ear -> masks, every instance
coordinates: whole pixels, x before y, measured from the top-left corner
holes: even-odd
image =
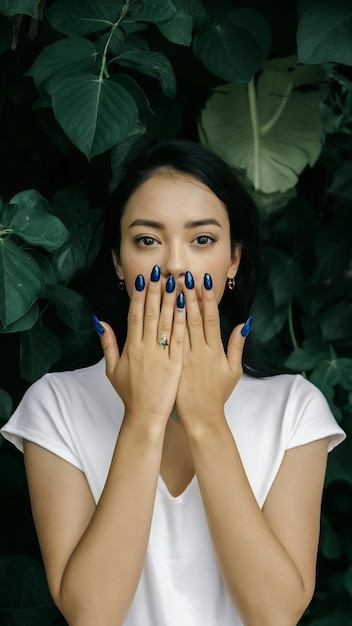
[[[232,279],[236,276],[240,262],[241,258],[242,250],[241,244],[237,244],[239,245],[236,245],[232,253],[232,260],[231,264],[228,269],[227,278]]]
[[[124,280],[124,275],[123,271],[118,254],[116,249],[114,249],[110,252],[112,252],[112,257],[115,269],[117,275],[120,280]]]

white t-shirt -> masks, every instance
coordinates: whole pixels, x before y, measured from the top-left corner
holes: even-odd
[[[209,532],[196,476],[191,481],[182,494],[174,498],[159,475],[152,523],[145,564],[135,596],[123,626],[237,626],[243,625],[221,579]],[[29,389],[14,414],[2,430],[3,436],[22,450],[22,439],[28,439],[44,447],[72,464],[84,472],[94,498],[97,503],[105,483],[124,411],[123,405],[105,375],[105,365],[103,360],[93,366],[75,371],[47,374]],[[332,415],[325,398],[318,389],[299,375],[286,375],[257,379],[243,375],[225,406],[225,415],[236,442],[252,489],[260,507],[262,507],[281,464],[285,450],[329,436],[329,452],[346,437]]]

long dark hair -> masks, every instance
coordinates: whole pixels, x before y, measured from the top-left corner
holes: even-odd
[[[110,254],[113,249],[119,254],[121,239],[121,220],[126,203],[134,191],[158,170],[166,169],[192,175],[206,185],[220,200],[226,208],[229,218],[232,250],[240,244],[242,251],[240,264],[236,277],[236,286],[232,291],[226,288],[219,307],[222,337],[225,351],[231,331],[236,325],[245,321],[248,317],[260,283],[262,267],[260,224],[258,209],[249,191],[249,187],[240,173],[210,148],[196,142],[184,140],[172,140],[155,145],[127,161],[123,178],[112,196],[107,209],[106,215],[102,249]],[[114,276],[114,288],[109,292],[113,297],[114,303],[110,308],[108,320],[115,330],[120,348],[124,345],[127,328],[127,315],[129,300],[126,291],[119,291],[116,276]],[[249,374],[258,376],[273,373],[252,365],[244,359],[244,368]],[[104,319],[108,319],[104,310]],[[112,260],[109,265],[112,271]]]

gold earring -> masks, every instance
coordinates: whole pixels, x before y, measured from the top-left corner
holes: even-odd
[[[231,278],[229,278],[227,283],[228,289],[232,291],[235,287],[235,278],[233,277]]]

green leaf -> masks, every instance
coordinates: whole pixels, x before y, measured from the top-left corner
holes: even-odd
[[[9,240],[0,240],[0,320],[5,328],[10,324],[22,317],[30,308],[36,299],[43,285],[43,278],[39,269],[35,261],[31,255],[21,250],[16,244]]]
[[[95,32],[99,32],[112,27],[114,23],[109,12],[105,8],[100,0],[70,0],[57,0],[46,10],[46,17],[53,28],[67,35],[86,35]]]
[[[287,317],[287,306],[277,307],[274,301],[271,293],[270,293],[253,305],[252,312],[253,317],[255,320],[255,332],[256,336],[260,342],[265,343],[271,340],[278,334],[285,324]]]
[[[84,297],[80,294],[69,288],[62,285],[55,284],[51,285],[47,284],[39,297],[47,300],[57,305],[56,309],[59,316],[70,328],[77,329],[79,325],[85,303]]]
[[[4,422],[8,420],[12,412],[13,404],[11,396],[3,389],[0,388],[0,421]]]
[[[352,199],[352,182],[351,178],[352,164],[352,160],[347,160],[342,164],[340,168],[334,171],[330,188],[330,193],[338,195],[350,200]]]
[[[141,126],[138,122],[133,132],[124,140],[112,148],[110,152],[111,156],[111,169],[112,175],[109,184],[109,192],[112,194],[121,180],[123,175],[123,169],[122,167],[125,162],[126,157],[132,147],[138,138],[145,133],[145,128]]]
[[[320,548],[322,553],[326,558],[331,559],[338,559],[341,555],[341,546],[338,535],[335,532],[331,525],[326,516],[323,516],[322,519],[321,527]],[[336,626],[338,622],[333,625]]]
[[[201,0],[173,0],[174,5],[177,10],[183,10],[186,14],[191,16],[194,23],[196,25],[204,24],[206,20],[207,16],[206,10],[204,5]]]
[[[58,41],[46,47],[41,51],[32,65],[25,75],[33,77],[37,87],[43,83],[52,76],[60,74],[73,74],[78,71],[90,68],[95,62],[97,53],[95,47],[92,42],[81,37],[69,37]]]
[[[10,203],[16,205],[18,208],[23,209],[29,212],[36,211],[51,213],[51,208],[49,203],[46,198],[41,195],[37,190],[32,189],[28,189],[20,192],[14,195],[10,201]]]
[[[61,345],[55,334],[45,327],[38,324],[29,330],[21,333],[21,375],[26,381],[33,382],[49,371],[53,364],[59,360],[62,354],[62,350]]]
[[[238,167],[244,169],[256,189],[266,193],[284,192],[296,185],[298,177],[307,165],[313,165],[321,152],[321,139],[322,127],[319,103],[321,97],[318,91],[294,91],[292,79],[289,72],[264,70],[255,84],[252,80],[248,85],[228,84],[217,88],[207,102],[201,113],[200,137],[203,142],[208,143],[224,157]]]
[[[328,342],[342,341],[352,337],[352,305],[346,302],[338,302],[330,307],[321,315],[320,322],[320,326],[323,339]]]
[[[42,247],[48,251],[52,251],[60,247],[67,239],[69,234],[66,228],[58,218],[43,211],[28,211],[24,208],[19,208],[14,217],[12,223],[12,227],[15,234],[22,238],[26,242]]]
[[[171,0],[141,0],[137,3],[131,3],[129,7],[128,19],[145,22],[150,22],[157,24],[168,21],[174,17],[176,13],[176,9]]]
[[[266,20],[256,11],[249,9],[234,9],[229,15],[228,19],[222,23],[209,26],[196,32],[193,43],[193,50],[196,57],[214,74],[224,80],[236,83],[249,82],[258,70],[270,51],[271,41],[270,27]]]
[[[308,339],[303,342],[303,347],[295,348],[285,363],[286,366],[294,370],[309,370],[319,365],[322,360],[329,360],[332,355],[330,346],[322,342],[320,339]]]
[[[158,27],[162,34],[170,41],[180,45],[189,46],[192,41],[192,37],[193,21],[191,16],[187,14],[182,10],[180,10],[175,17],[168,22],[162,24],[158,24]]]
[[[287,254],[281,251],[272,249],[268,251],[270,272],[270,281],[273,291],[274,298],[276,306],[281,306],[297,296],[303,288],[304,280],[302,272],[298,264]]]
[[[32,557],[23,555],[10,555],[2,558],[0,564],[0,615],[3,625],[22,626],[48,626],[54,624],[58,618],[59,614],[50,596],[43,567],[38,560]]]
[[[138,110],[136,104],[127,91],[114,81],[107,79],[102,79],[87,73],[65,78],[59,77],[51,78],[46,85],[51,96],[55,116],[67,135],[75,146],[85,154],[89,159],[107,150],[129,135],[133,129],[138,118]]]
[[[10,16],[23,14],[28,15],[34,18],[34,19],[38,19],[38,8],[40,0],[0,0],[0,13],[6,15],[10,15]]]
[[[13,40],[13,29],[12,25],[10,21],[7,17],[0,15],[0,54],[1,54],[10,48]]]
[[[315,279],[319,280],[341,272],[348,268],[351,258],[352,234],[350,230],[336,224],[330,223],[320,227],[317,233],[314,243],[315,252],[318,263]]]
[[[352,4],[350,0],[334,0],[333,4],[331,0],[302,0],[299,5],[299,19],[297,33],[298,62],[306,64],[319,64],[331,61],[348,65],[352,65],[352,53],[351,46],[345,44],[352,39]]]
[[[0,329],[0,333],[3,332],[7,334],[20,332],[28,330],[35,325],[39,318],[39,307],[36,301],[25,314],[11,324],[7,325],[5,330]]]
[[[161,85],[162,90],[165,95],[171,98],[175,95],[177,86],[173,69],[171,64],[167,57],[163,54],[158,52],[136,49],[129,49],[116,56],[114,60],[119,64],[137,69],[140,72],[158,79]]]
[[[352,359],[344,357],[337,359],[337,363],[340,373],[340,378],[339,383],[344,389],[348,390],[352,390]]]

